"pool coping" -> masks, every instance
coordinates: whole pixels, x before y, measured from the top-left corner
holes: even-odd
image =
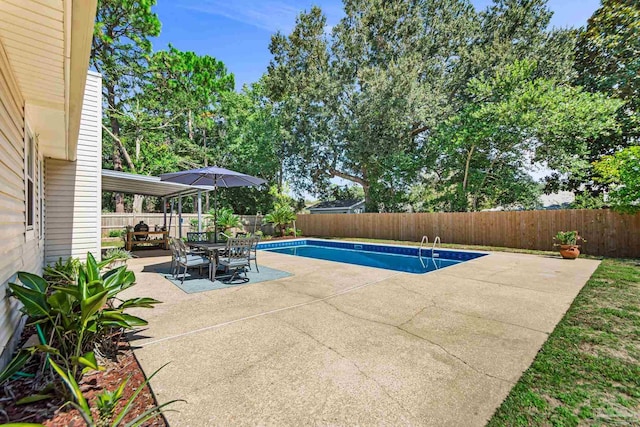
[[[370,252],[383,253],[391,255],[398,255],[418,257],[420,248],[415,246],[390,244],[380,244],[347,240],[343,240],[339,241],[319,238],[305,238],[260,242],[257,249],[265,250],[295,246],[302,244],[307,244],[308,241],[324,243],[321,246]],[[478,251],[460,250],[444,248],[436,248],[438,256],[437,258],[461,261],[468,261],[486,256],[492,253],[483,251]],[[349,245],[358,245],[362,246],[361,248],[349,247]],[[387,248],[391,250],[376,250],[382,248]],[[433,247],[427,247],[426,250],[430,251]]]

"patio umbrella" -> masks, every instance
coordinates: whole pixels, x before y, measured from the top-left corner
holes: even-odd
[[[160,175],[161,181],[165,181],[196,186],[206,186],[214,188],[214,241],[217,241],[217,191],[218,187],[228,188],[231,187],[243,187],[258,186],[267,182],[263,179],[238,172],[215,166],[211,166],[202,168],[164,174]]]

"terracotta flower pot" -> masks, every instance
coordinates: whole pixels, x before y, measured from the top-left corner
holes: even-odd
[[[580,254],[579,246],[577,245],[560,245],[560,252],[561,256],[565,259],[576,259]]]

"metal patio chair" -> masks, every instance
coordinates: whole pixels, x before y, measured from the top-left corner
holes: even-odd
[[[177,276],[177,272],[179,255],[177,244],[174,238],[169,238],[169,248],[171,252],[171,256],[172,256],[170,268],[171,273],[174,278]]]
[[[249,259],[248,257],[249,265],[250,270],[251,268],[251,261],[254,261],[256,269],[256,270],[259,274],[259,270],[257,262],[257,247],[260,241],[260,236],[255,236],[248,239],[252,241],[252,244],[249,253]]]
[[[178,273],[181,266],[184,268],[181,280],[182,285],[186,276],[187,270],[190,268],[198,267],[201,275],[202,275],[202,267],[205,266],[210,267],[210,260],[207,256],[199,254],[190,254],[186,245],[182,240],[178,239],[174,239],[177,249],[178,254],[177,265]]]
[[[239,278],[245,283],[249,281],[249,279],[246,275],[246,268],[249,267],[249,256],[253,240],[244,238],[233,238],[228,240],[225,251],[224,256],[220,258],[219,265],[224,267],[230,275],[226,282],[229,283]],[[245,273],[244,277],[238,276],[243,273]]]
[[[187,232],[187,242],[207,242],[208,240],[207,232]]]

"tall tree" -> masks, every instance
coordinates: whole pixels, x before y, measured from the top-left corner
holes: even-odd
[[[275,201],[274,194],[282,193],[282,146],[281,127],[273,106],[266,96],[263,83],[260,81],[250,86],[245,86],[240,93],[232,92],[225,93],[221,101],[220,118],[217,131],[220,136],[219,143],[214,149],[217,163],[226,167],[265,179],[276,190],[271,192],[266,188],[229,188],[220,193],[220,200],[239,214],[254,214],[259,211],[265,213],[271,210]]]
[[[345,2],[346,17],[334,28],[331,37],[326,36],[326,20],[320,9],[316,8],[299,16],[296,27],[288,38],[279,33],[272,38],[271,49],[274,56],[269,67],[267,82],[271,97],[279,103],[284,125],[289,133],[290,160],[288,166],[297,185],[317,193],[328,187],[330,178],[339,177],[362,185],[369,211],[401,209],[407,189],[423,163],[425,138],[441,116],[450,113],[452,102],[452,73],[470,34],[474,14],[469,2],[461,0],[436,1],[432,0],[390,2],[382,1],[349,0]]]
[[[599,176],[597,179],[603,181],[611,186],[611,190],[608,195],[609,201],[613,209],[627,213],[635,213],[640,211],[640,146],[636,145],[621,150],[613,155],[605,156],[594,165]]]
[[[442,209],[458,211],[477,210],[496,206],[530,208],[535,206],[539,188],[528,173],[532,164],[543,163],[556,170],[565,173],[588,167],[586,156],[589,138],[608,134],[616,130],[615,110],[621,105],[619,101],[607,98],[602,94],[585,92],[568,84],[562,84],[555,80],[538,77],[537,63],[525,60],[516,62],[498,71],[492,76],[472,79],[467,86],[467,95],[470,101],[462,111],[443,123],[431,143],[443,148],[438,163],[440,179],[436,183],[444,195],[440,201]]]
[[[142,174],[158,174],[184,168],[198,167],[207,164],[206,137],[207,129],[214,126],[212,118],[218,110],[222,93],[233,90],[234,80],[233,75],[228,73],[223,63],[210,56],[199,56],[192,52],[182,52],[170,46],[168,50],[156,52],[149,56],[144,78],[140,78],[136,91],[127,101],[127,110],[118,115],[119,134],[118,139],[124,151],[128,153],[131,170]],[[133,211],[141,211],[143,203],[143,196],[135,196],[133,204]]]
[[[195,167],[207,164],[207,153],[205,149],[207,129],[211,138],[216,125],[216,119],[219,115],[221,100],[223,95],[234,90],[234,75],[228,72],[224,64],[215,58],[207,55],[198,55],[193,52],[178,50],[170,45],[168,50],[154,53],[150,58],[149,71],[150,76],[138,98],[148,114],[162,121],[163,125],[159,130],[171,140],[173,151],[179,156],[182,167]]]
[[[619,133],[601,136],[590,141],[589,162],[596,162],[603,156],[610,155],[622,148],[640,143],[640,66],[640,2],[633,0],[604,0],[601,7],[595,11],[584,30],[580,34],[576,50],[576,61],[575,66],[577,73],[576,83],[591,92],[600,92],[625,101],[616,114],[621,125]],[[598,180],[594,168],[589,168],[583,175],[571,176],[555,176],[549,180],[548,187],[552,190],[561,188],[585,193],[585,196],[600,197],[608,187],[610,181]]]
[[[483,73],[491,74],[518,60],[533,60],[539,65],[536,69],[537,77],[553,78],[566,83],[573,78],[574,51],[576,31],[569,29],[550,29],[549,25],[553,13],[549,8],[546,0],[495,0],[488,8],[480,12],[478,17],[479,28],[469,50],[469,56],[464,58],[463,65],[469,67],[470,72],[466,77],[473,78]]]
[[[129,101],[133,96],[146,72],[147,58],[151,51],[150,37],[158,36],[160,29],[160,22],[156,14],[151,11],[151,7],[156,4],[156,0],[99,0],[91,56],[91,64],[103,77],[104,126],[109,138],[104,146],[111,149],[109,154],[114,170],[123,170],[122,158],[124,158],[128,168],[135,172],[135,167],[127,150],[120,137],[121,132],[120,125],[122,115],[126,113],[129,107]],[[124,212],[124,200],[121,194],[115,194],[116,212]]]

